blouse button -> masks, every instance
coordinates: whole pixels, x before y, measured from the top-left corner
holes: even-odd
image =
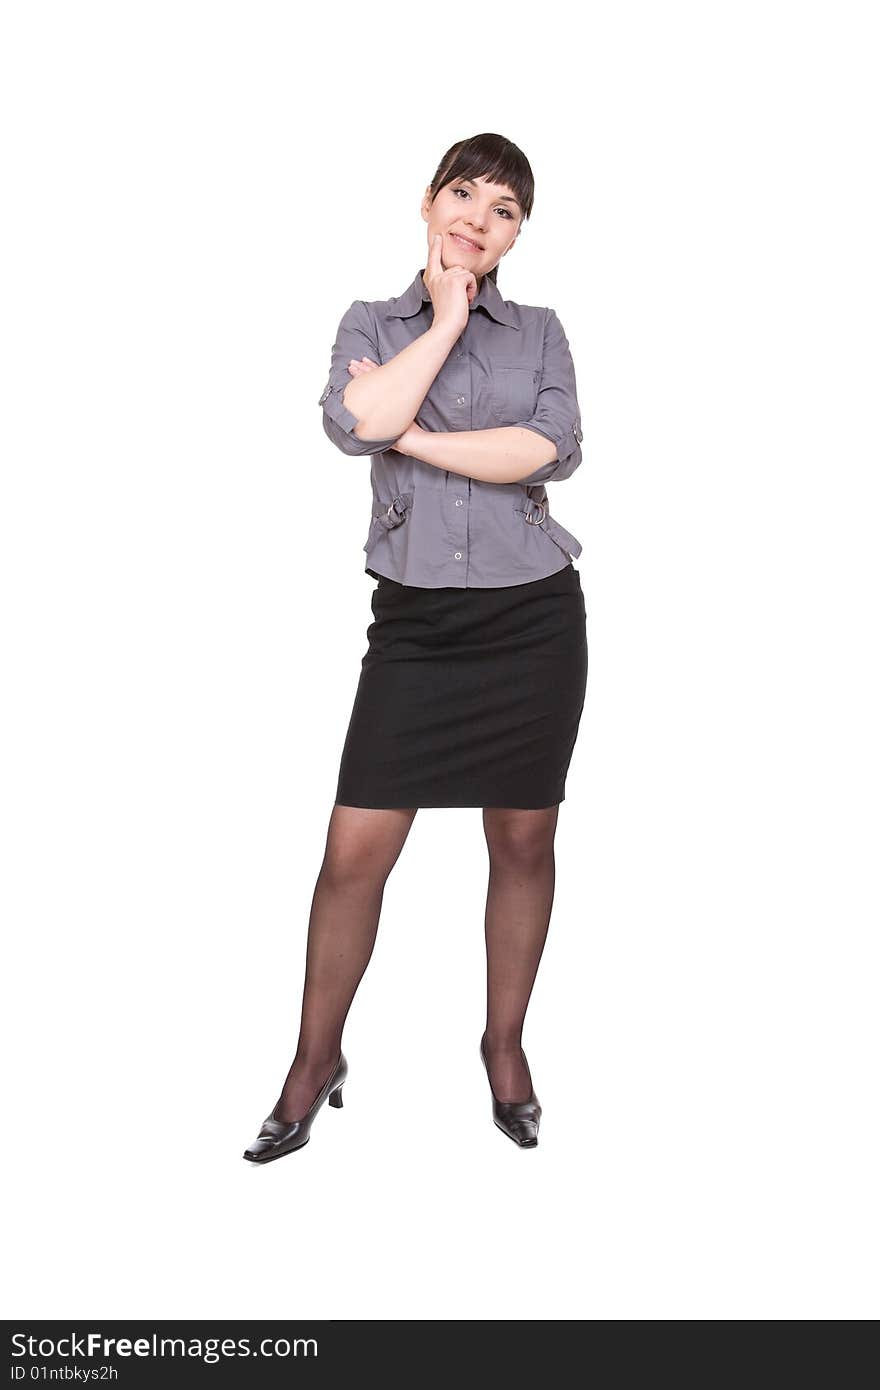
[[[460,552],[455,552],[455,554],[454,558],[458,560],[462,559],[462,553]]]
[[[455,505],[458,506],[464,505],[461,498],[457,498],[455,501]]]
[[[462,405],[465,403],[465,396],[457,396],[457,404]]]

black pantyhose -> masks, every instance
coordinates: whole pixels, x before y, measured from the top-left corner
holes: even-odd
[[[273,1114],[286,1123],[303,1117],[332,1071],[340,1054],[343,1029],[349,1009],[374,947],[386,880],[401,852],[417,810],[364,809],[336,805],[331,813],[324,858],[313,895],[309,924],[299,1040],[295,1056]]]
[[[375,945],[385,885],[402,849],[418,810],[365,809],[336,805],[331,813],[324,858],[314,891],[310,913],[299,1037],[296,1053],[273,1113],[287,1124],[304,1116],[338,1061],[346,1017]],[[559,806],[539,810],[484,808],[483,821],[490,861],[485,920],[487,963],[487,1007],[485,1045],[492,1088],[499,1100],[527,1100],[532,1080],[521,1047],[523,1023],[547,934],[555,886],[554,838]]]
[[[525,1101],[533,1086],[521,1043],[525,1016],[549,928],[555,888],[555,862],[554,841],[559,809],[558,805],[538,810],[484,808],[483,823],[491,863],[485,916],[485,934],[487,958],[487,1013],[485,1049],[492,1088],[499,1101]]]

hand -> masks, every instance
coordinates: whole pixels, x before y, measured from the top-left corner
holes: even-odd
[[[349,363],[347,369],[352,377],[362,376],[380,365],[367,357],[357,360],[352,359]],[[422,433],[421,429],[413,421],[404,433],[390,448],[403,453],[409,452],[406,446],[407,442],[411,443],[415,437],[414,432]]]
[[[428,259],[424,278],[434,306],[434,326],[446,328],[457,336],[467,327],[470,304],[478,292],[476,277],[472,271],[457,263],[451,263],[448,268],[444,268],[441,256],[443,237],[438,232],[429,242]]]
[[[349,362],[348,367],[349,374],[353,377],[364,374],[376,368],[379,364],[366,357],[356,360],[353,359]]]

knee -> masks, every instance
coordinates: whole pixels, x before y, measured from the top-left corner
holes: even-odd
[[[339,889],[355,888],[384,882],[389,871],[389,867],[377,852],[377,847],[366,838],[346,837],[328,841],[320,875],[325,883]]]
[[[322,868],[323,880],[337,888],[357,888],[383,885],[401,851],[411,820],[409,814],[368,812],[364,814],[335,814],[329,830]]]
[[[498,808],[485,808],[483,814],[485,832],[490,858],[493,862],[517,867],[526,870],[540,866],[553,856],[558,807],[552,807],[545,810],[532,811]]]

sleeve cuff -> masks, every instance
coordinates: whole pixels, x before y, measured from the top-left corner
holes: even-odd
[[[352,447],[350,452],[371,454],[381,452],[391,447],[399,436],[382,439],[363,439],[353,432],[360,420],[344,404],[342,397],[345,387],[334,387],[328,384],[318,402],[323,408],[326,417],[346,436],[351,440]],[[333,431],[331,437],[339,442],[337,431]]]

